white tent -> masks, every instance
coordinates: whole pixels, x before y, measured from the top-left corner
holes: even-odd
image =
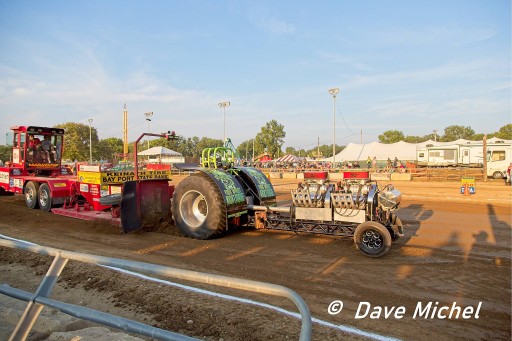
[[[158,147],[153,147],[151,148],[138,153],[139,156],[182,156],[182,154],[162,146],[156,146]]]
[[[184,158],[181,153],[172,150],[161,146],[157,146],[138,153],[139,156],[148,156],[148,161],[152,162],[173,163],[180,163],[184,162]]]
[[[384,160],[397,158],[402,161],[407,160],[416,160],[416,155],[417,145],[401,141],[391,144],[384,144],[376,142],[365,144],[359,144],[349,143],[341,152],[336,155],[336,162],[349,161],[354,161],[365,162],[369,156],[372,160],[374,156],[378,160]],[[332,157],[322,160],[325,161],[332,161]]]

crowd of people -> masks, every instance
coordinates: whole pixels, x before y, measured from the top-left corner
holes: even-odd
[[[305,170],[313,170],[356,169],[367,169],[376,172],[405,172],[408,164],[404,161],[399,161],[397,157],[392,160],[388,158],[385,166],[375,157],[371,158],[369,155],[366,162],[366,165],[360,163],[358,160],[352,161],[347,160],[338,162],[310,161],[303,160],[298,162],[288,163],[282,163],[270,161],[264,162],[256,162],[253,166],[263,169],[268,169],[272,170],[283,169],[291,171],[298,172]]]

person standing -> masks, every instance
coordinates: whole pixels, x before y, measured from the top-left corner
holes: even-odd
[[[512,162],[511,162],[507,169],[507,176],[506,183],[512,184],[511,174],[512,168]]]
[[[367,161],[367,167],[369,170],[372,164],[372,158],[371,160],[370,156],[368,156]]]
[[[377,160],[375,155],[372,160],[372,168],[375,170],[377,170]]]

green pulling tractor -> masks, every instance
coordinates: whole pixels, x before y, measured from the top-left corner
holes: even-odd
[[[327,172],[306,172],[304,182],[298,185],[297,189],[291,191],[292,202],[290,206],[277,206],[275,193],[272,184],[264,174],[256,168],[236,166],[232,149],[221,147],[204,149],[201,166],[178,165],[178,168],[196,171],[176,186],[172,199],[172,213],[175,224],[185,236],[198,239],[208,239],[222,236],[231,228],[249,225],[256,228],[353,237],[357,248],[365,255],[371,257],[381,257],[389,251],[392,241],[403,235],[402,223],[395,213],[400,203],[401,193],[390,185],[380,189],[375,182],[369,181],[369,172],[353,171],[344,172],[344,179],[336,184],[329,181]]]

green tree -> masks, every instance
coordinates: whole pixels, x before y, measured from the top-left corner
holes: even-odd
[[[285,152],[287,154],[295,155],[298,156],[298,151],[293,147],[286,147]]]
[[[474,136],[473,134],[469,140],[476,141],[482,141],[484,136],[484,134],[474,134]],[[487,138],[491,138],[491,136],[489,135],[487,135]]]
[[[0,160],[5,163],[6,161],[10,161],[12,158],[12,146],[8,146],[0,145]]]
[[[191,138],[183,138],[182,142],[179,147],[177,151],[183,155],[185,157],[198,157],[201,155],[197,155],[197,148],[196,148],[198,141],[199,143],[199,138],[195,136]]]
[[[240,154],[242,158],[249,160],[253,159],[252,158],[253,152],[253,139],[251,139],[249,140],[243,141],[237,148],[238,153]]]
[[[280,124],[275,120],[268,121],[264,127],[262,127],[260,132],[257,135],[255,141],[255,148],[257,153],[261,153],[267,151],[273,159],[278,155],[282,154],[281,149],[284,142],[284,137],[286,136],[286,132],[284,130],[284,126]]]
[[[111,137],[106,139],[100,140],[96,148],[96,154],[99,159],[108,160],[113,160],[119,158],[119,154],[122,154],[124,150],[124,146],[123,141],[119,138]],[[94,155],[94,149],[93,152]]]
[[[430,135],[426,135],[428,136],[419,137],[421,136],[405,136],[404,141],[410,143],[418,143],[426,141],[430,138]],[[432,141],[434,138],[432,133],[432,135]]]
[[[328,145],[324,144],[319,146],[320,154],[321,154],[323,158],[331,157],[333,156],[332,149],[332,145]],[[342,151],[345,147],[346,146],[343,146],[335,145],[335,153],[337,154]],[[316,155],[318,147],[313,149],[315,155]]]
[[[199,158],[202,154],[202,151],[206,148],[222,147],[224,145],[223,144],[222,140],[218,139],[214,139],[206,137],[202,137],[198,142],[196,145],[196,154]]]
[[[378,136],[379,140],[379,142],[387,144],[399,142],[405,140],[404,135],[402,131],[394,130],[388,130],[383,133],[383,134]]]
[[[64,143],[63,160],[67,159],[71,160],[84,161],[89,160],[89,134],[90,130],[89,125],[78,123],[69,122],[67,123],[61,124],[54,126],[57,128],[61,128],[65,130]],[[93,148],[96,148],[98,143],[98,136],[96,128],[91,129],[92,142]],[[94,152],[93,153],[93,158],[97,158]],[[97,153],[96,149],[93,150]]]
[[[444,135],[441,139],[442,141],[447,142],[454,141],[458,139],[471,139],[471,137],[475,134],[474,130],[470,127],[459,126],[457,125],[451,125],[453,126],[446,127],[444,130]]]
[[[122,140],[120,138],[111,137],[102,140],[100,140],[107,144],[114,153],[123,153],[123,149],[124,145]]]
[[[506,125],[501,127],[497,133],[496,132],[495,136],[501,139],[512,140],[512,124],[508,124]]]

